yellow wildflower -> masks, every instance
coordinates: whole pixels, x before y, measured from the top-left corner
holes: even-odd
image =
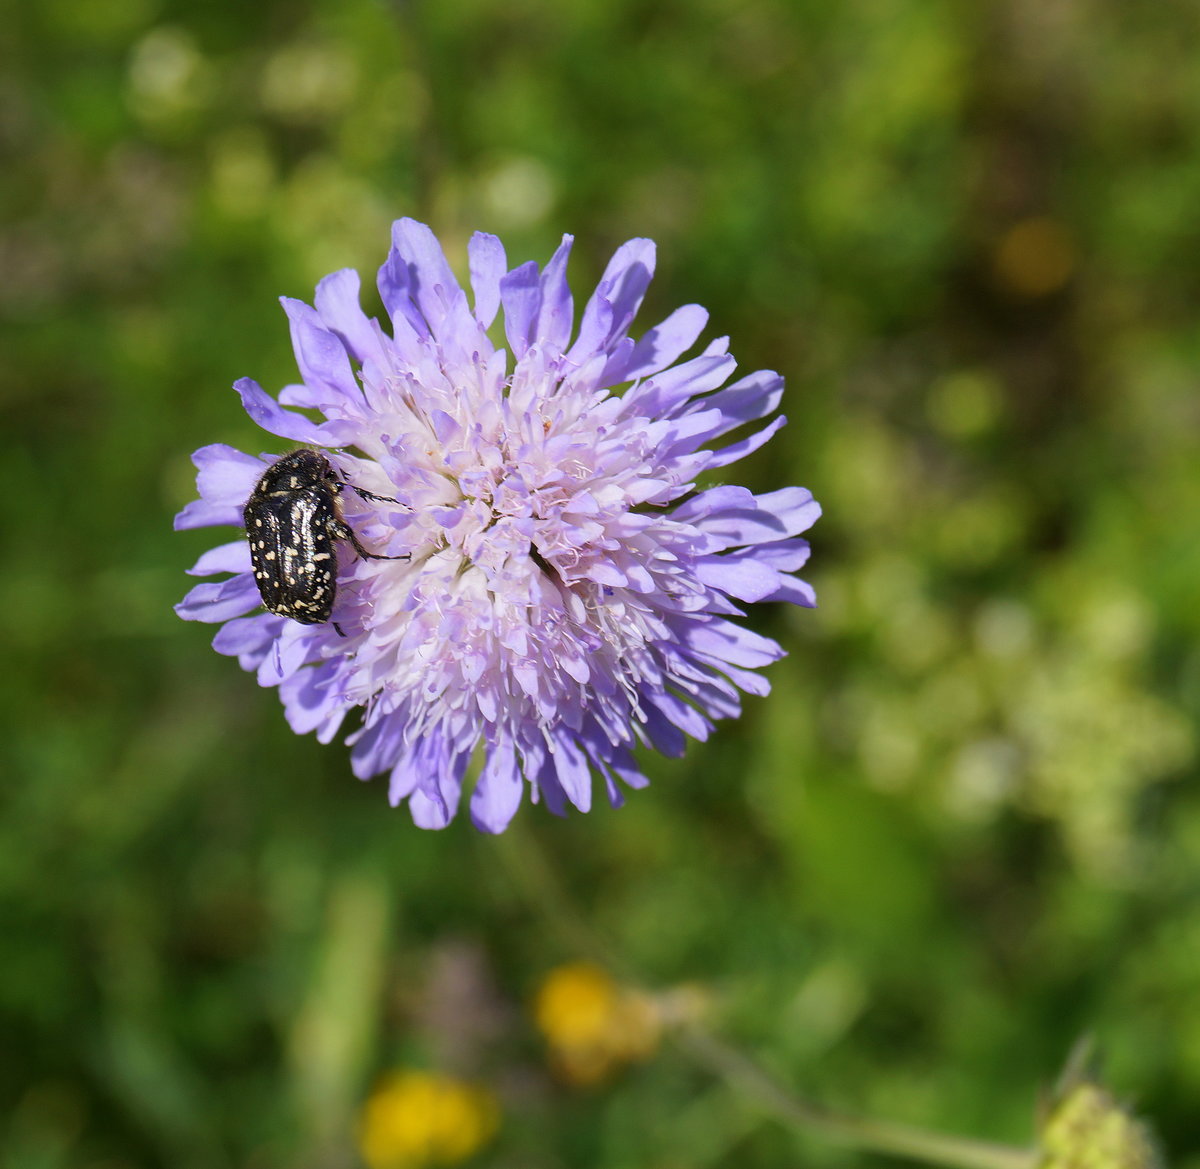
[[[493,1095],[485,1089],[450,1077],[423,1071],[393,1072],[382,1080],[365,1103],[360,1114],[359,1148],[370,1169],[418,1169],[425,1166],[457,1164],[474,1154],[496,1133],[500,1109]]]
[[[658,1049],[662,1020],[656,1001],[647,994],[621,986],[603,969],[584,961],[557,967],[548,974],[538,992],[534,1007],[535,1021],[548,1042],[552,1064],[569,1081],[579,1084],[596,1083],[622,1064],[648,1058]]]

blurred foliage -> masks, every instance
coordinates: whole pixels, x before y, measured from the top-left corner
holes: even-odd
[[[487,1086],[504,1116],[478,1163],[501,1167],[881,1166],[883,1162],[783,1132],[668,1050],[587,1091],[553,1078],[530,1011],[545,972],[582,955],[523,893],[546,874],[649,985],[694,981],[708,988],[723,1029],[805,1093],[846,1108],[999,1140],[1029,1140],[1037,1096],[1080,1031],[1095,1030],[1115,1083],[1160,1132],[1171,1165],[1200,1167],[1200,791],[1194,781],[1200,684],[1200,84],[1197,7],[1102,0],[666,0],[394,0],[184,4],[179,0],[50,0],[6,9],[0,89],[0,397],[10,481],[0,602],[7,629],[0,836],[0,1162],[22,1169],[351,1167],[359,1112],[381,1074],[412,1066]],[[744,367],[783,370],[791,425],[743,473],[759,490],[802,482],[824,503],[811,570],[823,607],[756,618],[792,652],[772,673],[774,692],[681,761],[650,761],[656,783],[621,810],[559,821],[526,806],[510,836],[418,832],[379,786],[352,783],[345,750],[292,736],[275,701],[170,611],[209,533],[172,534],[170,517],[192,494],[191,450],[211,441],[267,446],[227,387],[244,374],[275,390],[296,377],[277,295],[305,296],[328,270],[381,263],[390,219],[407,213],[432,223],[461,271],[471,230],[500,232],[513,260],[546,259],[563,231],[575,231],[577,296],[629,235],[656,237],[661,261],[642,327],[689,300],[706,305]]]

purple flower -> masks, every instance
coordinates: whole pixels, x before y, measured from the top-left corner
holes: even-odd
[[[774,414],[783,392],[779,375],[760,371],[726,386],[735,364],[724,337],[682,361],[708,320],[703,308],[685,305],[635,341],[627,335],[654,269],[654,243],[637,238],[617,249],[576,330],[566,276],[569,235],[542,271],[532,261],[509,270],[500,240],[480,232],[469,242],[471,304],[428,227],[406,218],[394,224],[392,248],[377,281],[387,320],[368,319],[359,304],[359,275],[344,269],[320,281],[314,307],[284,298],[301,379],[274,399],[249,378],[235,384],[250,417],[275,436],[325,449],[346,482],[396,503],[341,492],[346,519],[366,549],[405,560],[366,560],[339,544],[338,594],[331,624],[307,625],[257,610],[260,602],[244,537],[203,554],[192,575],[233,574],[195,586],[177,609],[183,618],[220,624],[213,647],[279,690],[291,728],[331,741],[349,711],[363,707],[362,724],[349,735],[354,773],[363,779],[389,771],[391,803],[407,800],[417,825],[443,828],[454,816],[472,757],[482,761],[469,809],[478,828],[499,833],[514,815],[526,781],[553,812],[590,808],[593,771],[602,778],[614,806],[622,802],[620,785],[647,785],[631,750],[638,742],[675,756],[689,737],[706,739],[713,719],[738,715],[741,691],[765,695],[769,686],[756,670],[783,655],[779,645],[736,624],[741,602],[777,600],[812,606],[812,588],[791,574],[806,562],[809,545],[798,537],[821,513],[810,492],[797,486],[758,496],[738,486],[695,487],[699,473],[730,464],[763,444],[785,421],[780,416],[738,441],[709,450],[723,435]],[[218,443],[195,452],[200,498],[181,511],[174,526],[241,525],[241,509],[272,456],[255,457]],[[502,307],[508,350],[495,347],[487,332]]]

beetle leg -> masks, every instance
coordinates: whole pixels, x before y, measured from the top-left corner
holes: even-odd
[[[351,543],[358,555],[366,559],[383,560],[395,560],[408,559],[410,554],[403,554],[396,556],[383,555],[371,553],[365,549],[350,526],[343,521],[339,521],[333,532],[335,538],[344,539]]]

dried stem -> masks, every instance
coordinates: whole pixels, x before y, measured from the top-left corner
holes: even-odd
[[[678,1048],[775,1117],[798,1129],[843,1146],[910,1159],[951,1169],[1036,1169],[1039,1154],[1034,1149],[1014,1147],[943,1134],[906,1125],[851,1116],[826,1110],[789,1090],[752,1058],[725,1042],[698,1021],[688,1021],[674,1033]],[[505,864],[525,894],[573,949],[601,963],[624,977],[630,976],[614,958],[612,948],[595,935],[569,897],[546,855],[524,826],[513,826],[495,842]]]

